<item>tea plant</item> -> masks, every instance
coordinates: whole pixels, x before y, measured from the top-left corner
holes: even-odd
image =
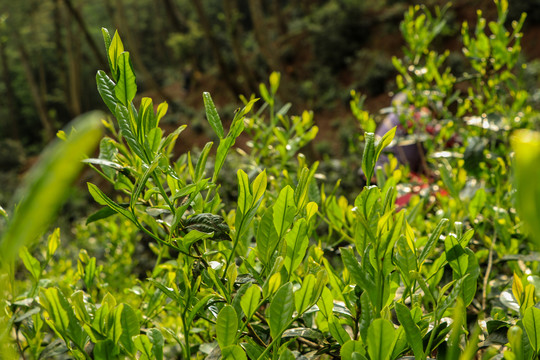
[[[520,48],[503,56],[502,46],[519,39],[522,21],[515,24],[513,34],[503,31],[507,2],[498,0],[499,20],[488,25],[494,36],[486,37],[481,19],[472,38],[464,25],[465,54],[481,78],[486,70],[476,59],[479,50],[489,48],[496,68],[491,86],[473,76],[465,99],[456,89],[457,77],[442,68],[447,56],[428,51],[431,43],[444,26],[443,10],[433,15],[426,10],[411,6],[401,27],[408,45],[404,60],[393,61],[401,74],[398,84],[415,106],[429,106],[444,125],[426,153],[434,170],[429,179],[449,193],[424,199],[414,195],[408,204],[397,205],[407,175],[393,159],[383,170],[375,166],[384,149],[397,141],[395,127],[379,139],[373,134],[373,117],[358,106],[352,108],[365,131],[361,136],[362,166],[367,185],[345,199],[339,181],[331,190],[317,182],[319,167],[298,152],[317,135],[312,112],[288,117],[289,104],[276,111],[280,74],[271,73],[268,86],[260,85],[261,100],[245,97],[227,132],[209,93],[202,94],[208,121],[220,142],[213,154],[211,141],[198,153],[173,154],[185,125],[166,135],[159,123],[169,108],[165,102],[155,106],[150,98],[138,98],[135,73],[120,36],[102,29],[110,72],[97,71],[98,91],[111,113],[101,121],[108,134],[100,140],[98,157],[83,160],[109,184],[109,188],[88,183],[89,193],[101,208],[87,219],[88,228],[77,227],[80,238],[88,239],[88,247],[79,250],[76,264],[60,259],[64,254],[58,229],[52,232],[41,250],[30,246],[51,218],[40,210],[45,203],[57,206],[61,188],[76,175],[76,168],[66,172],[66,163],[78,163],[83,154],[89,155],[100,135],[94,125],[78,126],[44,159],[15,210],[8,210],[6,230],[2,238],[2,318],[4,342],[13,334],[13,343],[6,347],[9,356],[26,358],[129,359],[197,358],[218,359],[384,359],[417,358],[464,359],[483,358],[534,359],[539,353],[537,258],[529,252],[536,242],[537,186],[526,180],[536,177],[538,136],[518,132],[513,139],[514,157],[506,140],[492,138],[478,166],[489,171],[463,170],[463,160],[433,156],[439,144],[465,117],[492,110],[507,118],[525,105],[512,72]],[[232,158],[229,153],[243,130],[251,135],[251,154]],[[468,142],[451,149],[464,157],[484,127],[459,131]],[[226,190],[222,170],[236,166],[236,197],[219,196]],[[13,259],[18,252],[27,280],[15,274]],[[518,213],[514,210],[516,188],[509,179],[515,157]],[[475,91],[484,95],[482,104],[473,102]],[[503,89],[513,88],[514,98],[503,96]],[[25,217],[36,218],[35,226],[26,226]],[[536,116],[532,109],[525,109],[527,120]],[[513,121],[511,128],[530,125]],[[521,218],[529,225],[523,231]]]

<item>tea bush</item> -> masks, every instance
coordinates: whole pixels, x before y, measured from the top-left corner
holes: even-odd
[[[367,185],[353,194],[324,174],[301,153],[318,134],[311,111],[289,116],[290,104],[278,104],[279,73],[271,73],[268,84],[260,84],[260,97],[244,98],[227,131],[209,93],[203,93],[206,116],[218,143],[208,142],[200,152],[172,153],[185,125],[166,135],[158,124],[167,111],[167,103],[155,104],[149,97],[138,100],[135,73],[120,36],[102,29],[110,71],[97,71],[97,88],[111,115],[94,114],[80,120],[51,147],[23,185],[16,208],[5,211],[2,242],[2,340],[7,358],[141,359],[189,358],[226,359],[387,359],[414,358],[466,359],[481,358],[534,359],[540,354],[538,257],[534,251],[538,242],[538,162],[540,151],[538,134],[530,132],[538,118],[517,75],[523,17],[508,31],[505,27],[508,3],[496,0],[499,20],[486,24],[480,13],[473,36],[465,23],[462,29],[467,74],[458,79],[447,67],[448,54],[431,51],[430,44],[444,25],[444,9],[433,14],[421,6],[410,7],[400,28],[407,42],[404,58],[392,61],[399,73],[396,83],[406,99],[399,118],[410,134],[397,136],[395,127],[377,139],[374,134],[375,119],[363,109],[360,96],[352,92],[351,109],[361,128],[349,145],[357,157]],[[79,241],[85,242],[74,261],[69,260],[58,229],[53,231],[41,247],[32,246],[51,220],[68,183],[75,178],[81,160],[96,171],[114,191],[88,182],[88,191],[101,208],[75,229]],[[382,153],[407,141],[420,144],[426,173],[415,175],[392,156],[381,168],[376,165]],[[245,131],[250,137],[251,152],[232,151],[237,138]],[[99,157],[87,157],[99,140]],[[432,116],[413,116],[420,107]],[[355,159],[342,160],[349,172]],[[98,118],[108,133],[102,138]]]

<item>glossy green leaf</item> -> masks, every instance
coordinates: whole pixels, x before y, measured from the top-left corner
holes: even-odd
[[[278,244],[279,238],[274,226],[273,208],[271,207],[266,209],[259,223],[256,240],[257,249],[258,257],[267,266]]]
[[[229,345],[233,345],[235,340],[238,327],[238,320],[236,312],[231,305],[225,305],[218,315],[216,325],[216,334],[218,343],[222,351]]]
[[[30,273],[36,282],[40,279],[41,275],[41,266],[39,262],[36,258],[31,255],[26,246],[22,246],[19,252],[19,256],[22,260],[25,267]]]
[[[340,345],[342,345],[351,340],[350,336],[339,322],[339,320],[333,315],[329,318],[328,324],[329,330],[331,334],[337,341]]]
[[[377,162],[382,152],[382,150],[390,144],[394,138],[397,127],[393,127],[393,128],[386,132],[382,137],[377,144],[375,151],[375,155],[374,162]]]
[[[261,297],[261,290],[258,285],[252,284],[247,290],[241,299],[241,307],[245,315],[248,322],[256,311],[260,301]]]
[[[522,321],[530,343],[535,352],[538,354],[540,347],[540,309],[533,306],[528,308],[523,314],[523,318]]]
[[[238,192],[237,211],[243,214],[247,213],[251,207],[252,200],[252,196],[251,191],[249,185],[249,180],[247,174],[243,170],[239,169],[237,173],[238,183]]]
[[[159,329],[155,328],[151,328],[153,329],[148,329],[147,334],[148,340],[149,338],[151,345],[152,343],[152,349],[153,359],[158,360],[162,360],[163,356],[164,338]]]
[[[252,184],[252,206],[260,200],[265,193],[267,186],[267,177],[266,170],[263,170],[255,179]]]
[[[289,186],[287,186],[281,190],[275,203],[273,213],[273,218],[274,226],[279,237],[281,239],[292,223],[294,219],[294,216],[296,211],[296,207],[294,203],[294,190]]]
[[[114,90],[116,85],[106,74],[103,70],[99,70],[96,75],[96,79],[97,87],[99,93],[102,99],[113,115],[116,113],[116,109],[117,101]]]
[[[142,176],[137,179],[136,186],[131,196],[130,203],[130,209],[134,209],[145,186],[148,180],[152,175],[158,166],[161,156],[157,156],[157,157],[153,159],[152,163],[147,167]]]
[[[149,359],[147,360],[153,359],[154,353],[153,355],[152,348],[153,346],[149,339],[146,335],[138,335],[133,338],[133,340],[135,345],[138,351],[140,351],[141,355],[141,359]]]
[[[268,317],[270,328],[270,332],[273,339],[277,338],[287,328],[291,321],[294,310],[294,297],[292,284],[290,282],[281,286],[274,296],[269,306]]]
[[[314,302],[312,303],[313,299],[313,295],[315,290],[316,279],[313,274],[309,274],[304,277],[302,283],[302,287],[295,292],[295,303],[296,311],[300,314],[304,313]]]
[[[68,301],[58,288],[49,288],[48,289],[44,289],[40,292],[39,301],[49,316],[48,324],[54,328],[64,339],[68,339],[74,342],[81,348],[83,348],[88,340],[88,336],[79,321],[78,321],[72,308]]]
[[[359,263],[354,254],[354,251],[350,248],[342,248],[342,257],[343,263],[353,278],[356,284],[369,293],[374,292],[376,287],[375,283],[371,277],[361,268]],[[376,301],[373,298],[372,301]]]
[[[378,318],[374,320],[369,327],[367,340],[368,352],[371,360],[387,360],[389,359],[394,347],[396,339],[395,329],[391,322],[385,319]]]
[[[132,125],[131,116],[126,106],[118,103],[116,107],[115,112],[118,123],[122,136],[126,141],[132,152],[136,154],[139,158],[148,163],[147,157],[137,139],[136,134],[136,129],[134,129],[134,125]]]
[[[204,175],[205,170],[208,157],[208,156],[213,145],[213,143],[212,142],[208,142],[203,149],[197,162],[195,170],[195,177],[194,182],[197,182],[201,180]]]
[[[327,288],[325,287],[323,290],[319,300],[318,300],[317,304],[322,315],[327,319],[331,318],[333,314],[333,299],[331,291]]]
[[[115,360],[118,358],[117,353],[120,351],[116,347],[114,342],[109,339],[98,341],[95,345],[93,351],[94,356],[96,359],[111,360]]]
[[[178,305],[182,306],[184,305],[184,301],[182,297],[172,288],[170,288],[158,281],[154,279],[150,278],[146,280],[150,282],[166,295],[168,297],[172,300],[174,300]]]
[[[116,97],[121,104],[129,108],[131,102],[135,96],[137,91],[137,86],[135,80],[135,76],[128,52],[123,52],[118,59],[118,66],[119,76],[118,81],[114,89]]]
[[[119,340],[123,347],[131,354],[135,354],[135,346],[132,340],[133,336],[140,334],[140,327],[139,322],[137,316],[135,312],[129,305],[125,304],[120,304],[115,311],[115,317],[117,322],[118,320],[122,329],[120,338]]]
[[[352,357],[353,353],[358,353],[364,355],[365,355],[365,350],[364,345],[361,341],[357,340],[350,340],[343,344],[343,345],[340,350],[340,355],[342,360],[352,360]]]
[[[198,300],[191,310],[187,319],[188,324],[189,323],[193,323],[198,313],[206,306],[207,306],[208,302],[216,296],[217,295],[211,294],[208,295],[204,296],[202,299]]]
[[[247,357],[243,349],[238,345],[231,345],[221,349],[222,357],[223,360],[247,360]]]
[[[224,138],[224,129],[220,118],[216,108],[209,92],[203,92],[203,99],[207,118],[212,128],[220,140]]]
[[[110,62],[111,66],[111,71],[115,79],[118,79],[119,72],[118,67],[118,60],[120,56],[124,51],[124,47],[121,38],[116,30],[115,33],[108,48],[108,58]]]
[[[429,237],[427,242],[423,249],[418,258],[418,264],[422,264],[427,258],[430,253],[435,246],[445,228],[447,223],[448,223],[448,219],[442,218],[435,229]]]
[[[362,160],[362,169],[366,177],[367,185],[369,186],[374,172],[375,162],[375,138],[374,133],[370,133],[366,132],[365,135],[365,143]]]
[[[412,317],[409,309],[404,305],[400,303],[395,303],[395,310],[399,321],[405,330],[405,334],[409,345],[413,351],[416,359],[425,359],[424,349],[423,348],[422,335],[419,327],[414,321]]]
[[[17,204],[16,209],[9,217],[3,236],[0,240],[0,246],[3,262],[7,263],[14,259],[21,246],[29,244],[37,239],[48,228],[48,224],[54,219],[59,208],[70,193],[66,190],[71,185],[78,175],[83,165],[81,161],[84,157],[92,153],[97,146],[102,134],[100,122],[103,114],[99,112],[94,112],[79,117],[66,128],[76,130],[71,132],[66,141],[56,140],[47,147],[42,154],[38,163],[28,172],[13,198],[14,203]]]
[[[304,218],[296,221],[292,229],[285,235],[285,239],[287,246],[284,265],[288,273],[291,274],[295,272],[305,256],[309,241],[307,233],[308,231],[308,226]]]
[[[117,213],[123,215],[134,223],[137,221],[134,215],[129,211],[112,200],[103,193],[96,185],[87,182],[89,192],[96,202],[102,205],[106,205]]]

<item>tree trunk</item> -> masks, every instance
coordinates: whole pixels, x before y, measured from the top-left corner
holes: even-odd
[[[85,22],[83,17],[77,9],[73,5],[72,0],[64,0],[65,5],[76,21],[79,27],[83,33],[86,40],[98,64],[101,68],[105,68],[108,62],[107,62],[105,57],[101,51],[92,37]]]
[[[246,57],[244,53],[240,42],[239,35],[238,18],[239,14],[235,0],[224,0],[224,12],[228,35],[229,35],[235,60],[239,67],[240,71],[246,82],[247,88],[246,90],[251,93],[258,93],[258,86],[252,71],[246,61]]]
[[[201,0],[191,0],[192,3],[198,15],[200,23],[203,28],[204,33],[207,40],[210,44],[214,57],[218,65],[221,76],[234,96],[235,97],[243,91],[231,75],[231,72],[228,68],[220,50],[221,46],[218,44],[205,11]]]
[[[49,116],[45,98],[41,96],[40,88],[37,80],[35,79],[30,61],[30,58],[22,40],[16,30],[14,30],[11,35],[15,42],[27,81],[30,88],[31,95],[37,110],[39,118],[44,130],[44,138],[47,142],[53,139],[54,133],[52,122]]]
[[[0,40],[0,55],[2,67],[2,76],[4,81],[6,93],[5,98],[7,102],[8,112],[9,110],[8,118],[10,125],[9,131],[12,138],[15,139],[19,139],[20,134],[18,124],[20,117],[20,113],[18,109],[11,78],[11,73],[9,63],[6,54],[5,49],[5,45],[4,41]]]
[[[282,36],[286,35],[288,31],[287,26],[285,19],[281,10],[282,8],[279,0],[275,0],[271,2],[273,15],[275,19],[277,24],[278,32],[279,36]]]
[[[162,0],[163,5],[165,9],[165,14],[169,23],[174,31],[180,33],[185,33],[187,30],[187,26],[184,24],[187,24],[187,20],[181,16],[177,10],[173,1],[171,0]]]
[[[66,25],[67,31],[67,48],[68,67],[67,65],[68,73],[68,86],[71,111],[74,117],[82,113],[82,109],[81,102],[82,98],[81,93],[81,58],[80,39],[74,35],[72,24],[69,20]]]
[[[262,7],[261,0],[248,0],[248,5],[252,20],[255,38],[260,50],[260,51],[269,67],[273,71],[280,71],[281,67],[278,58],[276,48],[275,50],[267,36],[268,30],[264,17],[264,13]]]
[[[70,77],[72,64],[66,60],[66,56],[73,61],[71,55],[71,38],[72,32],[71,27],[71,23],[68,18],[64,17],[62,13],[62,0],[55,0],[54,17],[54,28],[55,34],[54,38],[56,50],[56,57],[57,65],[62,69],[68,69],[68,71],[58,71],[58,76],[61,88],[64,95],[64,100],[66,108],[69,114],[70,118],[74,118],[81,112],[80,107],[80,97],[73,98],[70,89]],[[66,37],[61,33],[63,28],[67,29],[67,46],[63,45]]]

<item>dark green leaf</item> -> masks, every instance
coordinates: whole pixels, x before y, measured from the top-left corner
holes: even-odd
[[[104,71],[99,70],[96,75],[97,89],[102,99],[113,115],[116,113],[117,100],[114,91],[116,84],[108,77]]]
[[[370,185],[374,170],[375,162],[374,157],[375,159],[375,144],[374,146],[375,138],[374,133],[370,133],[366,132],[365,135],[365,145],[363,153],[362,162],[362,169],[366,177],[367,185]]]
[[[422,340],[422,336],[419,328],[412,318],[410,311],[406,306],[400,303],[395,303],[395,310],[399,321],[405,330],[405,334],[410,347],[413,351],[416,359],[425,359]]]
[[[216,108],[211,97],[210,93],[207,92],[203,92],[203,99],[207,118],[212,128],[220,140],[224,138],[224,131],[222,123]]]

